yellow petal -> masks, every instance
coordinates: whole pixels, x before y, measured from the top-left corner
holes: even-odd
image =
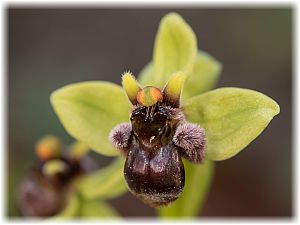
[[[180,98],[183,87],[184,82],[186,77],[187,76],[180,71],[178,72],[176,72],[171,78],[166,85],[163,91],[165,100],[164,101],[169,105],[173,107],[179,107],[180,102]]]
[[[136,99],[138,91],[141,90],[141,89],[137,81],[133,75],[129,72],[125,72],[122,76],[122,83],[124,90],[125,90],[128,97],[132,104],[137,104],[137,99]]]

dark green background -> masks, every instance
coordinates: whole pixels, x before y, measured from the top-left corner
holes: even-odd
[[[236,157],[216,164],[216,174],[202,215],[206,217],[231,216],[242,217],[287,217],[292,215],[293,192],[292,187],[292,117],[292,8],[214,8],[195,7],[182,9],[172,8],[103,8],[97,7],[65,9],[59,8],[24,8],[16,7],[7,7],[7,49],[8,135],[8,199],[8,216],[17,215],[14,197],[17,186],[34,159],[33,151],[35,142],[39,137],[50,133],[58,135],[68,144],[72,141],[59,122],[49,103],[49,95],[53,90],[70,83],[89,80],[106,80],[120,84],[120,74],[129,69],[136,75],[152,57],[152,49],[160,18],[172,10],[180,13],[191,26],[197,35],[199,48],[207,51],[224,64],[219,86],[227,86],[248,88],[260,91],[275,99],[281,107],[281,112],[271,123],[261,136]],[[111,202],[123,216],[154,216],[154,210],[149,208],[130,195],[129,193]],[[109,160],[103,157],[98,157],[101,165],[106,165]]]

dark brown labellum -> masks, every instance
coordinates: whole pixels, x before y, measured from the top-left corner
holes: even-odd
[[[185,177],[184,169],[178,148],[177,148],[172,142],[156,151],[146,151],[140,146],[135,137],[133,137],[133,143],[130,148],[125,164],[124,175],[130,191],[140,199],[151,206],[155,207],[167,205],[177,199],[184,187]]]
[[[125,179],[131,193],[147,204],[153,207],[165,206],[173,202],[179,197],[183,190],[185,181],[185,172],[181,157],[184,157],[194,163],[201,163],[204,157],[205,141],[204,130],[195,124],[188,123],[185,119],[183,112],[179,107],[180,95],[183,84],[183,76],[177,75],[170,79],[163,91],[158,91],[159,89],[151,87],[144,87],[143,90],[131,74],[123,75],[123,85],[133,106],[130,118],[131,123],[122,123],[115,127],[111,132],[109,136],[111,142],[126,158],[124,170]],[[137,97],[133,94],[139,93]],[[137,87],[132,90],[132,87]]]
[[[132,112],[131,119],[132,127],[131,144],[128,149],[128,153],[124,171],[126,181],[130,191],[147,204],[153,207],[157,207],[167,205],[177,199],[183,190],[185,179],[184,167],[181,158],[180,149],[171,141],[178,121],[171,116],[169,108],[163,105],[157,105],[150,107],[138,107]]]

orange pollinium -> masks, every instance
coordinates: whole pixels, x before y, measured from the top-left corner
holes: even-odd
[[[163,95],[160,89],[159,89],[155,87],[150,86],[146,86],[137,93],[137,102],[141,105],[148,107],[149,107],[157,103],[158,102],[163,100]]]

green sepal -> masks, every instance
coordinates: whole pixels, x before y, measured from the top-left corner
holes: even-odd
[[[101,154],[108,156],[115,156],[119,155],[118,151],[112,146],[108,139],[109,133],[113,127],[120,123],[129,121],[130,105],[124,90],[119,86],[109,82],[91,81],[67,85],[53,92],[51,96],[51,102],[53,107],[61,122],[70,135],[76,139],[88,145],[93,150]]]
[[[170,13],[165,16],[161,20],[157,34],[155,40],[154,48],[153,53],[153,72],[151,75],[151,80],[153,81],[153,85],[159,88],[163,88],[163,87],[167,82],[172,74],[179,71],[187,72],[191,70],[194,64],[196,58],[197,52],[197,42],[196,37],[192,29],[184,20],[181,16],[176,13]]]
[[[205,129],[207,140],[206,158],[212,160],[224,160],[232,157],[237,154],[258,136],[267,126],[274,116],[278,114],[280,109],[277,103],[269,97],[259,92],[247,89],[237,88],[220,88],[189,99],[184,103],[183,108],[184,112],[188,121],[198,124]]]

